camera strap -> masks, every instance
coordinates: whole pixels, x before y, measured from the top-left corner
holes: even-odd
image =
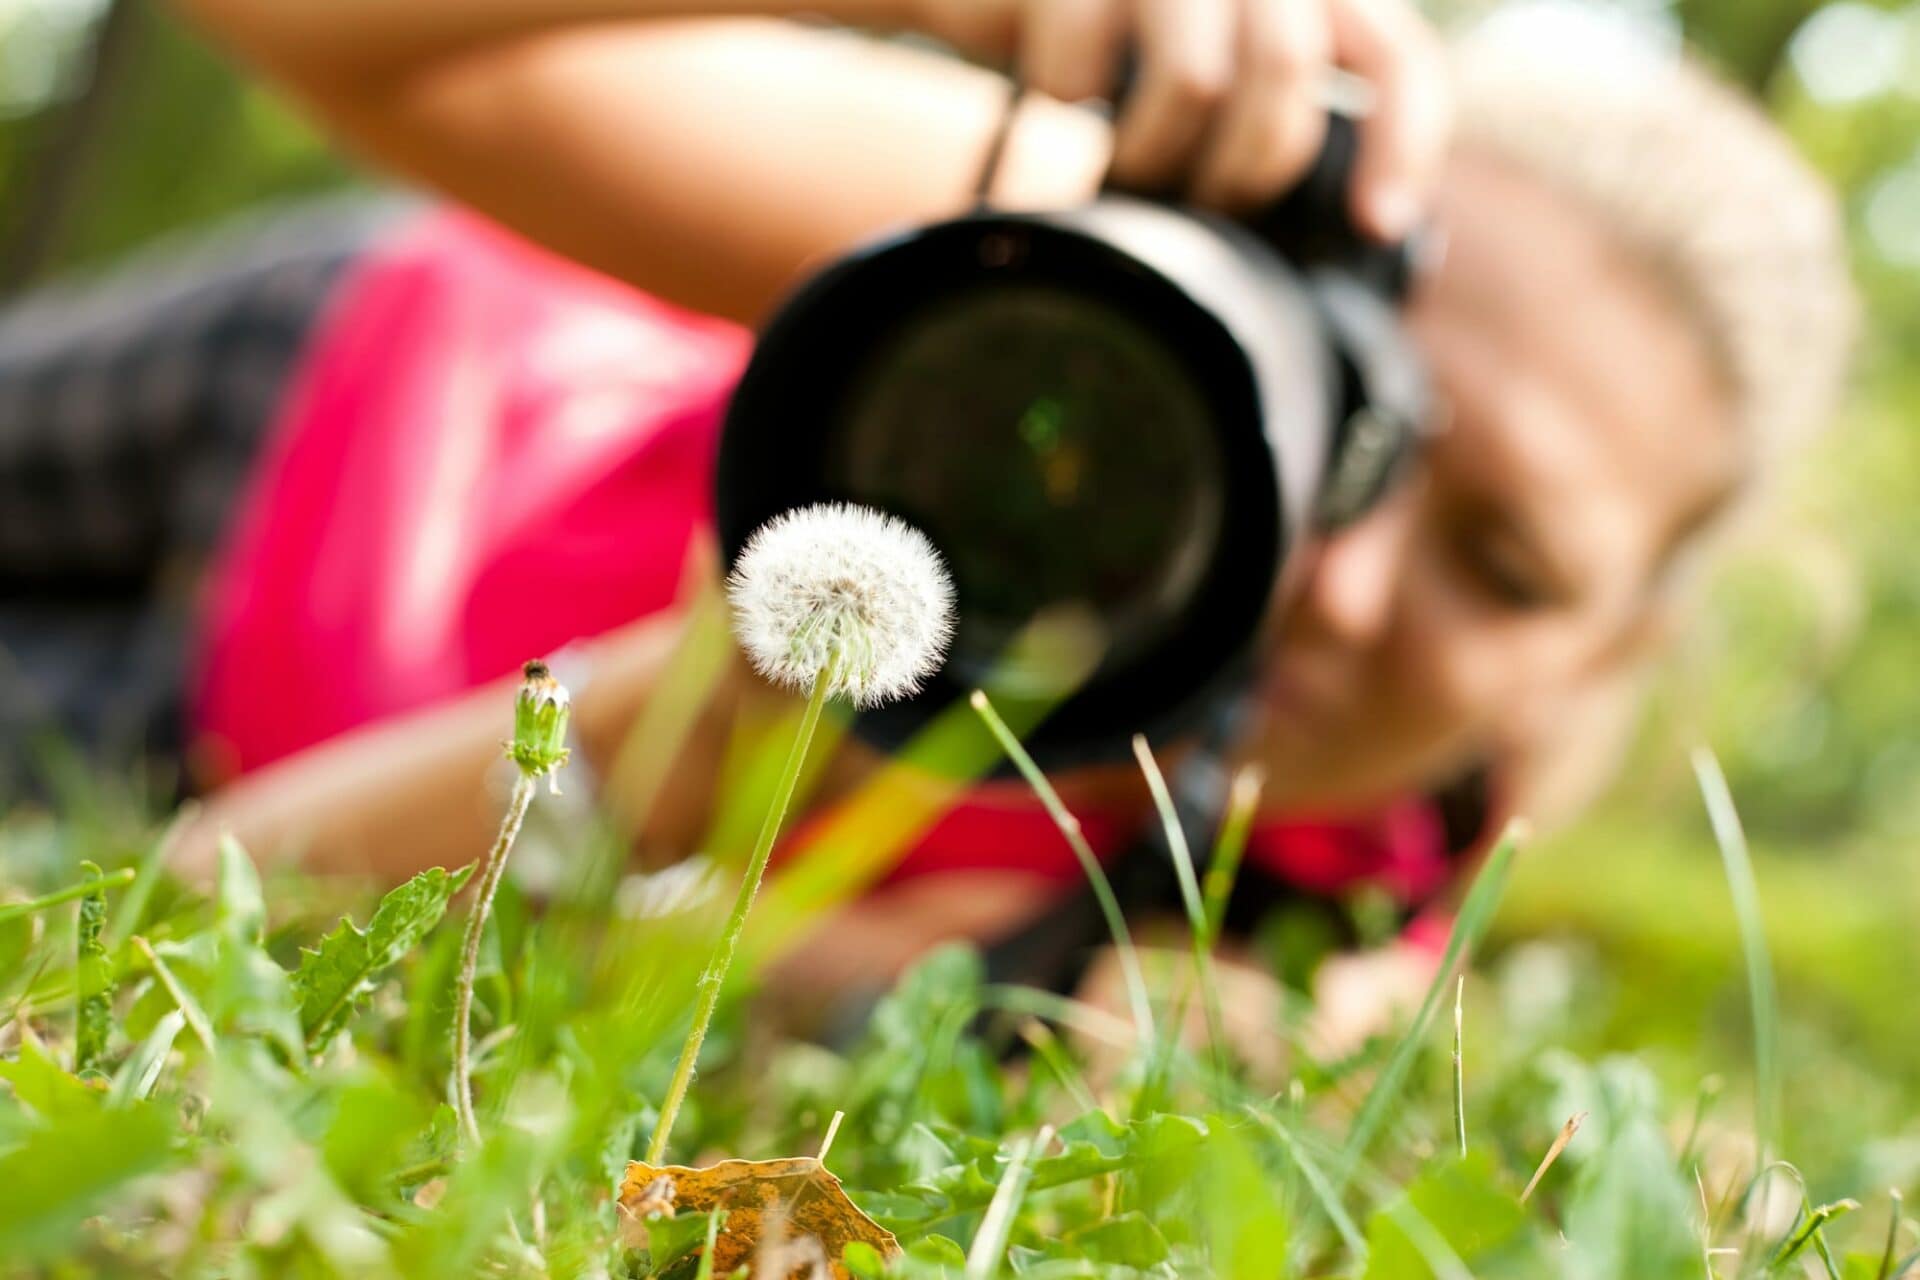
[[[1009,94],[1006,104],[1000,113],[975,178],[973,195],[976,209],[985,209],[990,205],[992,189],[999,176],[1026,89],[1023,81],[1017,76],[1009,77]]]

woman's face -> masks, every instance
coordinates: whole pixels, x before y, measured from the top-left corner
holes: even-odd
[[[1533,179],[1487,160],[1456,160],[1436,210],[1448,251],[1411,303],[1410,323],[1429,363],[1446,419],[1422,473],[1368,517],[1310,554],[1266,665],[1262,725],[1253,754],[1266,766],[1270,802],[1313,807],[1360,803],[1413,786],[1436,783],[1550,725],[1555,701],[1624,659],[1649,630],[1653,580],[1667,551],[1725,490],[1735,454],[1727,404],[1704,344],[1680,305],[1627,257],[1593,217]]]

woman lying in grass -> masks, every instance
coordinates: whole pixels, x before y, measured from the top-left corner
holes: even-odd
[[[1496,22],[1452,57],[1400,0],[832,0],[802,5],[655,0],[190,0],[189,13],[371,159],[473,208],[357,205],[306,212],[221,241],[215,254],[22,300],[0,320],[0,643],[11,656],[8,736],[35,714],[97,748],[159,747],[207,799],[201,831],[231,826],[255,851],[388,876],[471,859],[496,821],[483,786],[520,660],[573,645],[578,761],[601,773],[661,678],[689,583],[714,572],[705,548],[710,461],[721,410],[750,348],[745,329],[812,266],[883,230],[964,210],[1008,99],[1001,77],[932,52],[749,17],[798,7],[852,23],[917,30],[1017,67],[1035,91],[1018,104],[993,197],[1012,207],[1087,200],[1108,175],[1234,211],[1267,202],[1304,171],[1324,132],[1319,87],[1336,66],[1372,84],[1351,208],[1357,227],[1386,239],[1431,219],[1447,252],[1419,281],[1407,314],[1448,411],[1420,473],[1366,519],[1311,549],[1296,604],[1270,627],[1256,726],[1239,750],[1267,779],[1242,887],[1251,901],[1384,891],[1408,920],[1440,902],[1499,814],[1568,811],[1602,776],[1631,713],[1631,688],[1674,619],[1687,551],[1720,513],[1831,407],[1851,324],[1837,222],[1826,192],[1757,113],[1698,70],[1544,20]],[[879,979],[940,937],[998,937],[1045,915],[1079,874],[1056,830],[1022,787],[990,785],[938,821],[812,955],[828,979]],[[654,859],[700,849],[730,728],[765,693],[730,673],[636,841]],[[1057,779],[1097,850],[1111,856],[1153,819],[1137,774],[1116,767]],[[813,795],[814,818],[857,789],[876,760],[845,742]],[[1139,84],[1116,125],[1070,102],[1108,93],[1125,43],[1139,51]],[[1409,944],[1382,963],[1418,971],[1426,953]]]

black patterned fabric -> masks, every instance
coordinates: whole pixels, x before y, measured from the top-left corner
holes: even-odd
[[[0,304],[0,802],[23,789],[43,751],[73,748],[97,767],[118,768],[176,752],[189,617],[195,585],[217,546],[308,335],[341,271],[396,211],[392,202],[361,197],[258,213],[187,240],[161,244],[106,274],[47,287]]]

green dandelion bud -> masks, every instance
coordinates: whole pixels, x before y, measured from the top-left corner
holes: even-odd
[[[569,695],[543,662],[535,660],[524,664],[522,685],[516,698],[514,736],[506,745],[507,754],[525,775],[531,778],[547,777],[557,794],[556,772],[568,761],[569,751],[565,745],[570,709]]]

